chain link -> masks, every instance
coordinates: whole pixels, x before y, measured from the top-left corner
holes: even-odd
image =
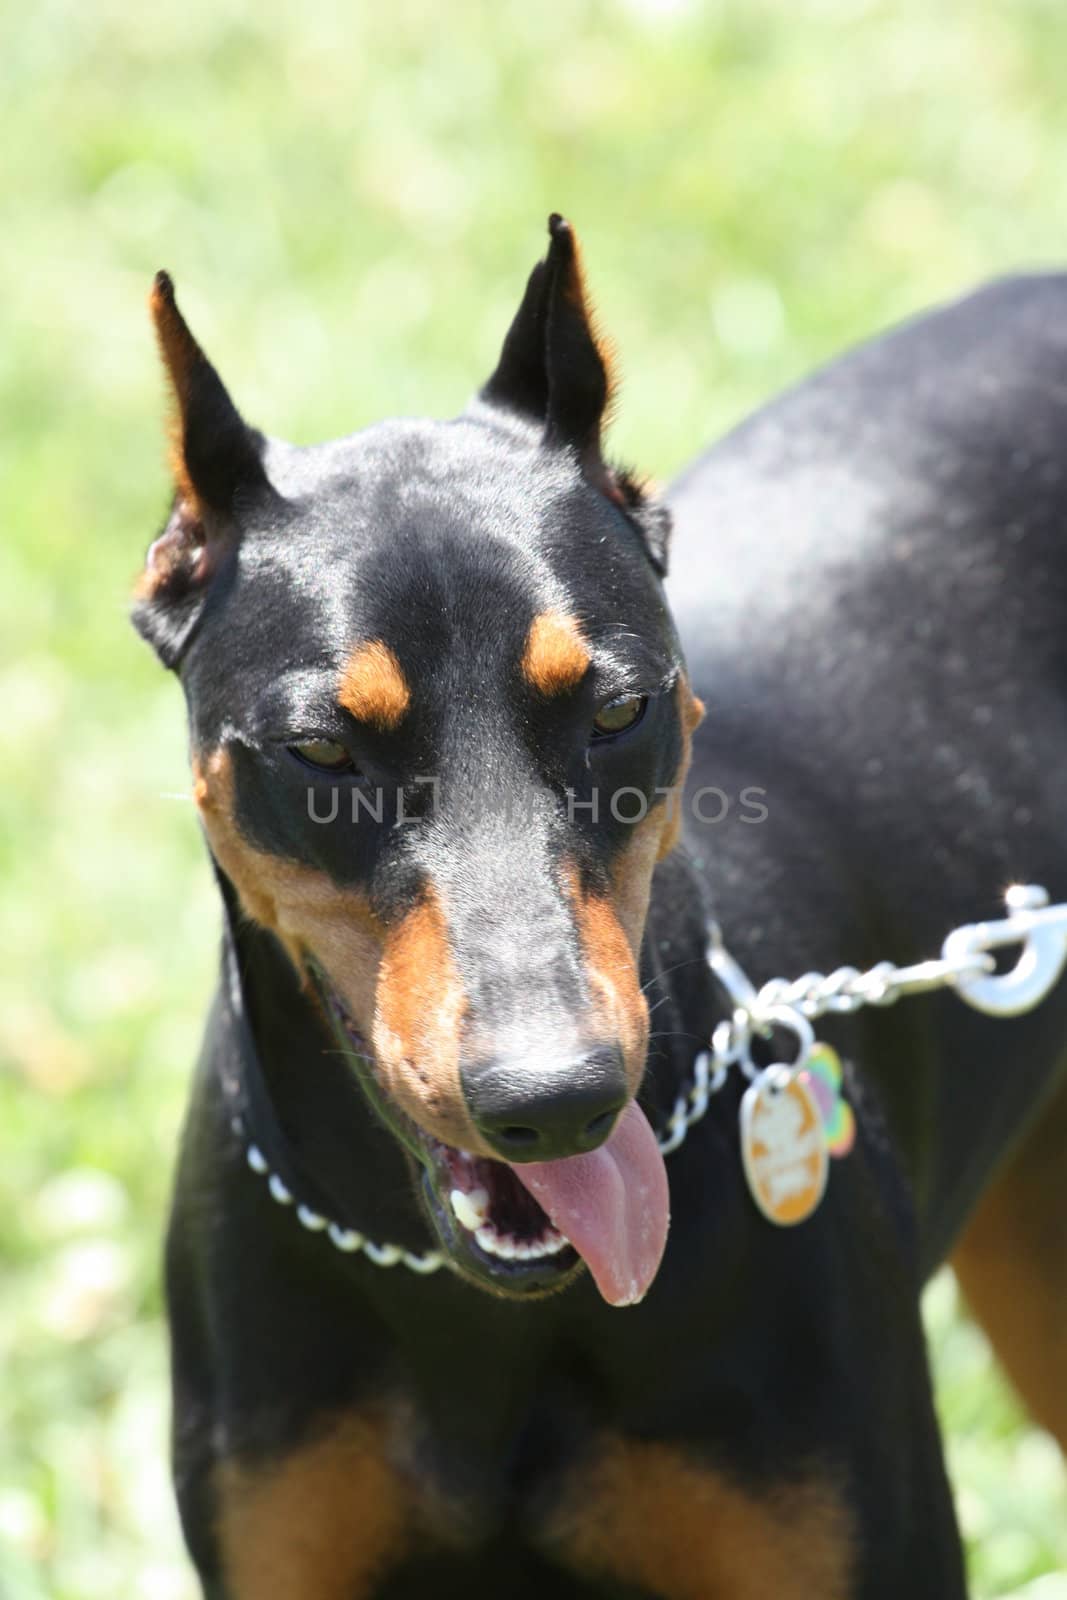
[[[754,1018],[762,1018],[771,1007],[791,1007],[810,1020],[829,1014],[850,1014],[866,1006],[886,1007],[904,997],[958,984],[959,979],[991,972],[995,965],[991,954],[978,954],[964,960],[932,959],[906,967],[898,967],[886,960],[865,971],[849,966],[840,967],[828,975],[812,971],[793,980],[772,979],[757,992],[751,1013]]]
[[[946,937],[940,957],[903,967],[884,961],[865,971],[846,965],[828,974],[812,971],[792,980],[772,978],[757,991],[725,947],[720,930],[713,924],[708,947],[708,963],[731,997],[734,1009],[729,1038],[721,1038],[731,1061],[744,1061],[752,1034],[764,1034],[790,1017],[809,1023],[826,1014],[850,1014],[866,1006],[885,1007],[904,997],[949,987],[975,1008],[996,1016],[1018,1015],[1039,1003],[1059,979],[1067,959],[1067,903],[1050,907],[1048,893],[1038,885],[1012,886],[1005,895],[1007,915],[999,921],[963,925]],[[1022,946],[1019,960],[1011,970],[997,974],[993,951],[1014,944]]]

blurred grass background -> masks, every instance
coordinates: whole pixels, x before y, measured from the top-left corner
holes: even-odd
[[[157,1258],[176,1132],[214,962],[215,906],[186,789],[180,695],[125,624],[126,592],[167,502],[161,438],[162,390],[143,304],[153,270],[168,265],[193,323],[251,420],[302,442],[348,431],[384,413],[454,413],[488,370],[553,207],[578,222],[604,326],[618,338],[626,384],[614,441],[623,457],[663,477],[754,404],[822,359],[892,320],[1005,269],[1067,261],[1067,10],[1060,0],[894,0],[579,0],[281,4],[279,0],[197,0],[148,7],[129,0],[42,0],[30,9],[3,0],[0,339],[0,869],[0,1573],[2,1600],[191,1600],[167,1487],[165,1363]],[[1067,1491],[1057,1452],[1024,1420],[943,1275],[927,1300],[942,1410],[977,1596],[1067,1597]]]

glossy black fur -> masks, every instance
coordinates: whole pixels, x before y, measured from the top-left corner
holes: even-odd
[[[448,1540],[416,1531],[377,1596],[650,1594],[651,1590],[580,1582],[544,1538],[548,1511],[603,1430],[672,1443],[758,1497],[806,1471],[840,1484],[856,1529],[855,1597],[963,1595],[958,1540],[933,1412],[918,1310],[919,1286],[950,1248],[976,1198],[1057,1077],[1067,1016],[1067,988],[1012,1023],[988,1021],[948,996],[911,1001],[821,1029],[850,1060],[860,1136],[814,1219],[793,1230],[772,1229],[752,1207],[739,1166],[735,1082],[668,1161],[673,1219],[663,1269],[640,1307],[611,1311],[583,1275],[560,1295],[526,1304],[496,1299],[445,1272],[426,1279],[340,1255],[265,1197],[231,1131],[219,1084],[254,1049],[313,1200],[350,1225],[419,1250],[433,1244],[402,1148],[375,1117],[274,938],[230,915],[241,986],[222,986],[212,1014],[181,1155],[167,1259],[174,1356],[176,1475],[185,1530],[209,1596],[230,1595],[219,1569],[213,1475],[220,1459],[280,1460],[327,1420],[399,1394],[412,1408],[408,1471],[451,1512]],[[934,954],[951,925],[998,913],[1006,881],[1037,881],[1067,899],[1066,560],[1067,278],[1002,283],[862,348],[768,407],[704,456],[669,492],[674,525],[669,592],[695,691],[707,702],[688,792],[713,785],[731,804],[718,826],[687,820],[685,848],[658,867],[643,954],[655,1030],[642,1099],[661,1121],[723,1005],[701,961],[707,905],[752,978]],[[481,412],[453,424],[395,424],[314,452],[269,446],[266,473],[280,498],[255,503],[260,556],[224,561],[182,665],[195,744],[210,747],[237,714],[261,737],[238,755],[240,824],[265,850],[303,853],[339,881],[368,881],[385,910],[408,902],[422,874],[473,847],[456,820],[424,831],[383,869],[358,853],[384,849],[360,828],[293,831],[306,777],[287,767],[280,739],[297,715],[332,733],[336,663],[360,630],[398,641],[405,671],[430,706],[409,763],[507,789],[527,761],[535,790],[576,779],[574,720],[522,722],[508,669],[532,614],[559,593],[596,624],[627,670],[669,684],[678,659],[652,556],[634,519],[522,423],[489,425]],[[538,1006],[539,951],[528,933],[540,853],[571,852],[595,878],[616,847],[582,822],[568,830],[548,811],[524,839],[496,835],[497,856],[477,868],[507,887],[488,941],[469,929],[465,962],[488,1011],[510,993]],[[665,709],[635,733],[620,782],[668,783],[679,754],[678,722]],[[767,819],[743,822],[742,791],[760,788]],[[385,777],[395,769],[386,734],[365,760]],[[545,980],[544,1005],[567,992]]]

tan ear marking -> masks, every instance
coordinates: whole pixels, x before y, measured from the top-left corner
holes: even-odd
[[[574,618],[558,612],[546,612],[535,616],[529,630],[521,666],[525,680],[541,694],[548,697],[576,689],[591,664],[591,657]]]
[[[203,358],[201,350],[177,308],[173,283],[168,273],[160,271],[156,274],[149,300],[150,307],[163,361],[174,391],[175,399],[183,410],[188,398],[189,379],[193,365]]]
[[[411,699],[409,687],[394,652],[382,640],[371,640],[357,648],[345,665],[338,694],[339,701],[354,717],[384,731],[395,729],[409,709]]]
[[[149,299],[149,306],[172,401],[168,453],[169,465],[178,494],[192,510],[198,509],[197,497],[186,466],[184,452],[185,421],[189,403],[192,372],[197,362],[206,359],[177,307],[172,279],[165,271],[156,273]]]
[[[606,388],[601,422],[609,419],[617,394],[617,357],[614,342],[603,334],[587,291],[583,252],[580,241],[572,224],[555,212],[549,220],[550,235],[554,244],[561,249],[562,260],[561,289],[563,295],[583,321],[603,367]]]

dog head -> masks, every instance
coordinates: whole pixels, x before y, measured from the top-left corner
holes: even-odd
[[[134,621],[182,681],[188,702],[196,800],[210,849],[249,917],[275,934],[343,1036],[377,1109],[418,1158],[428,1205],[444,1245],[468,1272],[499,1289],[541,1289],[575,1267],[566,1229],[548,1226],[531,1184],[547,1169],[618,1146],[645,1066],[648,1026],[637,966],[654,865],[673,845],[691,732],[699,717],[663,593],[668,527],[666,510],[603,457],[600,438],[613,380],[588,310],[576,241],[567,222],[553,216],[547,255],[534,269],[492,377],[454,421],[389,421],[328,445],[294,448],[248,428],[180,315],[169,278],[159,275],[150,302],[175,403],[173,508],[142,575]]]

